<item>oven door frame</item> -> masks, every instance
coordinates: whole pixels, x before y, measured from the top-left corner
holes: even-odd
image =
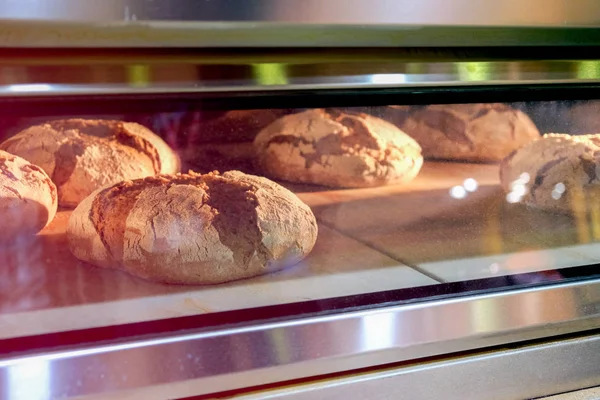
[[[401,362],[413,362],[431,357],[436,357],[593,330],[600,326],[600,278],[580,281],[412,303],[361,310],[324,313],[320,315],[250,322],[209,329],[200,328],[160,335],[148,334],[107,344],[100,342],[68,346],[62,350],[41,349],[18,356],[6,356],[0,359],[0,376],[4,377],[4,398],[16,396],[32,387],[45,388],[51,397],[96,395],[140,390],[160,385],[184,384],[200,395],[244,389],[255,386],[279,383]],[[131,369],[153,363],[147,372],[135,374]],[[544,365],[538,365],[539,373],[543,375]]]

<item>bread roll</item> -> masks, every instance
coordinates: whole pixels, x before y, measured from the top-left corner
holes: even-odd
[[[21,158],[0,150],[0,243],[12,242],[22,236],[32,235],[43,229],[55,216],[57,209],[57,189],[45,172],[39,167],[28,162]]]
[[[422,165],[421,149],[416,142],[390,123],[365,114],[352,114],[331,110],[316,109],[283,117],[261,131],[254,141],[259,166],[268,176],[293,182],[311,183],[334,187],[368,187],[408,182],[416,176]]]
[[[28,128],[1,144],[0,148],[25,159],[43,168],[57,186],[59,206],[74,207],[97,188],[126,179],[133,179],[163,173],[174,173],[179,171],[179,159],[161,139],[150,131],[138,124],[115,121],[72,119],[54,121]]]
[[[70,218],[67,233],[71,252],[79,259],[102,267],[121,269],[139,277],[158,282],[182,284],[214,284],[255,276],[296,264],[310,252],[316,242],[317,226],[315,218],[310,209],[288,190],[265,178],[247,175],[237,171],[223,173],[164,175],[123,182],[97,191],[87,198],[75,209]]]
[[[546,134],[540,139],[520,149],[515,151],[502,161],[500,168],[500,175],[501,183],[508,195],[507,199],[511,202],[519,202],[532,206],[561,212],[565,212],[577,209],[585,209],[585,195],[594,195],[600,186],[600,135],[592,135],[572,136],[564,134]]]
[[[498,162],[508,155],[512,151],[540,138],[540,134],[535,125],[527,115],[520,111],[503,104],[458,104],[456,105],[434,105],[408,109],[404,106],[398,107],[391,107],[386,110],[387,120],[395,124],[418,142],[422,149],[425,158],[481,162]]]

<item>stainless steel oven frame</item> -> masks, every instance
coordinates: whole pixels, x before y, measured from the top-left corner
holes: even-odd
[[[233,8],[195,9],[181,22],[181,11],[201,3],[207,7],[218,2],[178,1],[169,9],[166,0],[110,0],[97,9],[78,0],[47,0],[48,10],[22,7],[22,2],[0,1],[0,52],[0,98],[7,101],[91,96],[273,92],[278,93],[344,89],[438,88],[450,94],[459,88],[507,85],[525,88],[534,85],[597,85],[600,81],[600,56],[593,47],[582,56],[559,58],[551,51],[543,53],[544,46],[580,47],[600,45],[600,10],[592,0],[584,0],[576,8],[561,0],[544,1],[549,13],[540,13],[535,0],[523,0],[501,10],[491,2],[482,19],[476,20],[468,0],[453,2],[458,14],[428,13],[413,8],[410,20],[404,20],[405,13],[389,13],[385,22],[358,0],[340,8],[341,0],[331,0],[337,11],[323,12],[322,1],[287,0],[288,11],[303,1],[305,14],[280,13],[274,0],[247,0],[252,13],[228,14]],[[420,378],[450,379],[449,374],[472,376],[484,368],[501,368],[505,373],[499,381],[507,384],[514,376],[528,377],[511,381],[512,393],[531,393],[532,384],[545,384],[549,393],[600,384],[598,341],[597,336],[536,345],[525,350],[500,352],[496,347],[593,331],[600,326],[600,278],[528,288],[310,316],[242,323],[217,329],[195,329],[158,336],[152,332],[114,344],[93,343],[56,350],[47,349],[0,357],[0,399],[25,397],[152,398],[207,395],[305,379],[404,362],[408,365],[346,381],[305,384],[323,394],[353,394],[356,387],[385,389],[382,383],[416,388]],[[468,49],[461,52],[411,52],[410,46],[497,46],[484,54]],[[531,57],[493,56],[506,46],[531,46],[539,53]],[[413,0],[371,0],[368,8],[406,10]],[[490,350],[494,355],[477,354],[416,365],[421,359]],[[310,398],[300,389],[271,393],[284,398]],[[562,367],[571,371],[569,385],[559,378],[560,371],[552,357],[560,357]],[[327,47],[366,47],[387,49],[339,53]],[[258,48],[264,49],[244,53],[208,51],[212,48]],[[445,0],[426,0],[419,2],[431,10],[442,10]],[[480,380],[482,390],[498,388],[491,376]],[[303,46],[328,48],[324,53],[302,52]],[[98,52],[77,52],[74,48],[98,48]],[[134,51],[107,52],[106,49],[138,48]],[[170,47],[173,53],[155,52],[157,47]],[[440,387],[452,399],[451,387]],[[182,53],[181,46],[199,50]],[[139,49],[154,48],[146,54]],[[44,53],[42,47],[55,49]]]
[[[600,280],[586,281],[432,301],[319,316],[250,323],[221,329],[189,331],[158,337],[147,336],[112,345],[98,344],[1,359],[0,369],[3,385],[2,398],[17,398],[32,391],[54,398],[100,395],[142,395],[161,385],[169,385],[173,397],[209,394],[249,388],[400,362],[477,350],[592,330],[600,326]],[[579,359],[560,359],[564,369],[594,365],[598,370],[600,351],[584,351]],[[542,363],[535,366],[537,375],[544,383],[553,382],[547,378],[556,372],[556,364]],[[591,376],[587,373],[582,375],[589,386],[600,383],[600,373]],[[527,392],[529,386],[537,383],[530,380],[512,382]],[[523,367],[519,366],[512,371],[518,375]]]
[[[423,61],[407,59],[419,55],[364,52],[327,55],[312,52],[285,54],[263,51],[241,55],[207,53],[168,56],[160,53],[119,55],[111,54],[107,55],[69,54],[61,58],[26,55],[16,59],[0,52],[0,97],[19,98],[61,96],[144,95],[222,93],[227,94],[261,92],[271,93],[353,89],[447,88],[448,93],[461,87],[554,85],[587,84],[600,84],[600,53],[598,59],[550,60],[486,60],[483,56],[460,59],[460,55],[451,52],[445,55],[454,59]]]
[[[26,0],[26,4],[12,0],[0,0],[0,47],[115,47],[120,48],[143,47],[286,47],[333,47],[482,46],[562,45],[575,46],[600,44],[600,35],[596,29],[600,23],[600,10],[594,0],[579,0],[575,3],[562,0],[489,1],[474,3],[468,0],[369,0],[244,0],[243,4],[236,0],[108,0],[101,2],[70,0]]]
[[[278,399],[289,400],[368,399],[375,396],[379,399],[416,398],[459,400],[470,398],[491,398],[501,400],[525,399],[580,400],[596,400],[599,394],[600,356],[597,351],[600,341],[600,335],[594,334],[565,339],[505,348],[414,365],[386,368],[379,371],[355,374],[349,376],[236,396],[237,400],[261,400]],[[180,390],[184,392],[183,384]]]

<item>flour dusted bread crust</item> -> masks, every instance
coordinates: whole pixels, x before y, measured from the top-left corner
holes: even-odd
[[[12,242],[22,236],[32,235],[43,229],[55,216],[57,209],[57,189],[45,172],[39,167],[28,162],[21,158],[0,150],[0,243]]]
[[[517,201],[537,207],[562,212],[569,212],[585,206],[585,198],[590,195],[597,196],[600,185],[600,135],[592,135],[572,136],[564,134],[546,134],[540,139],[520,149],[515,151],[503,160],[500,167],[500,177],[502,186],[509,195],[510,201]]]
[[[0,148],[25,159],[43,168],[57,186],[59,206],[73,207],[95,190],[106,185],[128,179],[133,179],[163,173],[176,173],[179,169],[179,159],[163,140],[139,124],[118,121],[71,119],[50,122],[28,128],[2,143]]]
[[[88,197],[75,209],[70,218],[67,233],[71,252],[79,259],[103,267],[121,269],[135,275],[152,281],[181,284],[215,284],[259,275],[298,263],[313,249],[317,235],[316,220],[310,209],[288,190],[265,178],[230,171],[224,173],[163,175],[119,183],[97,191]]]
[[[283,117],[260,132],[254,142],[259,166],[264,173],[271,177],[289,181],[317,184],[334,187],[369,187],[407,182],[413,179],[419,171],[423,161],[419,145],[399,129],[386,121],[364,114],[353,114],[332,110],[315,109]]]
[[[504,104],[460,104],[458,105],[434,105],[410,109],[410,111],[405,107],[389,108],[386,113],[389,117],[385,118],[395,124],[412,137],[421,145],[424,158],[482,162],[496,162],[501,160],[511,152],[539,138],[540,134],[535,125],[527,115],[522,112]]]

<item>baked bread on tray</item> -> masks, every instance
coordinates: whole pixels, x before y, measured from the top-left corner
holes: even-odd
[[[73,212],[70,218],[67,233],[71,252],[79,259],[101,267],[120,269],[139,277],[158,282],[181,284],[215,284],[260,275],[298,263],[313,249],[317,235],[317,223],[311,210],[291,192],[266,178],[249,175],[236,171],[222,173],[163,175],[122,182],[97,191],[85,199]]]
[[[416,176],[422,165],[421,149],[415,141],[395,126],[381,119],[364,114],[353,114],[335,110],[315,109],[282,117],[261,131],[255,139],[254,144],[258,165],[261,171],[270,177],[292,182],[317,184],[332,187],[370,187],[408,182]]]
[[[57,212],[57,189],[46,173],[39,167],[19,157],[0,150],[0,245],[15,241],[24,236],[34,235],[51,222]]]
[[[393,123],[417,141],[421,147],[425,158],[473,162],[499,162],[511,152],[539,138],[540,134],[535,125],[527,115],[521,111],[504,104],[455,104],[453,105],[433,105],[422,107],[390,106],[383,111],[382,117]]]
[[[586,196],[595,196],[599,201],[600,175],[600,134],[573,136],[565,134],[546,134],[542,138],[527,145],[513,152],[502,161],[500,168],[500,178],[502,186],[507,193],[511,202],[519,202],[532,206],[560,212],[569,212],[586,206]]]
[[[134,179],[164,173],[175,173],[179,171],[179,160],[177,156],[161,138],[139,124],[118,121],[100,120],[69,119],[53,121],[29,127],[2,143],[0,149],[19,156],[41,167],[51,178],[57,187],[59,205],[65,207],[74,207],[87,196],[98,188],[127,179]]]

